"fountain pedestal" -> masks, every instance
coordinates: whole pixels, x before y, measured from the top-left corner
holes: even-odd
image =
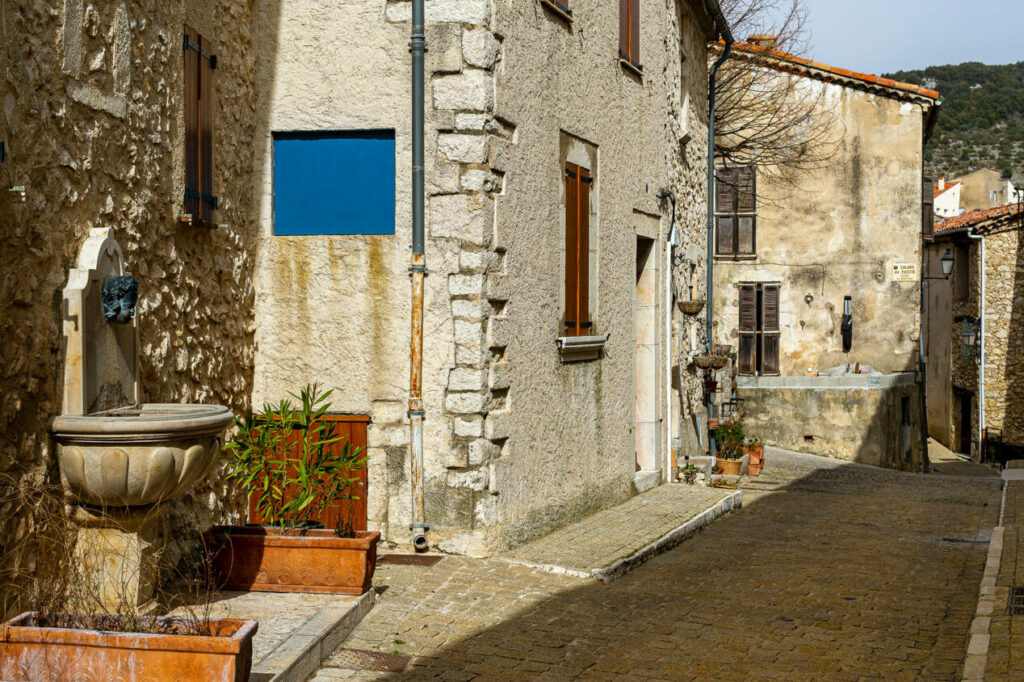
[[[86,590],[104,610],[115,613],[127,609],[129,613],[152,598],[165,531],[164,504],[182,495],[208,475],[217,462],[224,430],[233,419],[229,410],[221,405],[141,404],[138,365],[138,323],[132,298],[109,300],[130,290],[121,250],[108,228],[93,228],[81,251],[77,268],[71,270],[63,298],[65,350],[64,413],[53,421],[53,429],[64,486],[76,505],[75,520],[79,528],[76,552]],[[113,277],[115,286],[103,287]]]

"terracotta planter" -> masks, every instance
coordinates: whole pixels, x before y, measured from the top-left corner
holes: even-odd
[[[358,531],[355,538],[339,538],[330,530],[291,531],[284,533],[278,528],[222,526],[211,530],[211,544],[214,554],[214,566],[219,575],[221,589],[255,591],[328,593],[358,595],[370,589],[376,561],[376,549],[381,533]]]
[[[8,621],[0,630],[0,680],[43,680],[58,681],[134,679],[156,682],[178,680],[208,680],[245,682],[249,677],[252,659],[252,640],[258,628],[257,622],[252,620],[222,619],[209,621],[213,636],[200,636],[173,634],[124,633],[107,630],[70,629],[38,626],[39,614],[28,611]]]
[[[721,470],[722,475],[735,476],[739,476],[741,472],[741,460],[731,460],[718,458],[716,464]]]

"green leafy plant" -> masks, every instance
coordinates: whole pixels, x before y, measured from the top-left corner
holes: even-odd
[[[684,482],[689,485],[694,485],[698,474],[701,469],[694,464],[688,463],[681,470]]]
[[[229,479],[238,480],[248,492],[256,495],[256,507],[267,525],[289,530],[309,528],[313,520],[321,518],[328,509],[339,507],[346,500],[359,499],[351,490],[360,480],[355,473],[366,465],[362,447],[353,448],[344,436],[336,436],[333,424],[324,417],[330,409],[331,389],[323,393],[315,382],[276,404],[267,403],[261,412],[248,414],[245,420],[236,419],[237,437],[225,446]],[[352,537],[353,531],[340,525],[334,530],[340,537]]]
[[[718,446],[718,457],[725,459],[740,459],[744,453],[744,446],[746,439],[742,416],[724,421],[720,424],[715,433]]]

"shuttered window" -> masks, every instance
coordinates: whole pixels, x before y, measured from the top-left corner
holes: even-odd
[[[568,162],[565,169],[565,278],[564,287],[565,297],[564,324],[566,336],[591,335],[593,325],[590,318],[589,283],[590,250],[589,237],[590,198],[592,177],[588,170]]]
[[[559,17],[567,21],[572,21],[572,11],[569,6],[569,0],[540,0],[541,4],[554,12]]]
[[[779,296],[780,290],[778,284],[765,284],[745,283],[739,285],[739,337],[738,372],[742,375],[778,375],[780,370],[779,356],[780,352]]]
[[[642,72],[642,66],[640,62],[640,0],[619,0],[620,4],[619,49],[619,57],[621,62],[637,71]]]
[[[935,217],[934,208],[934,187],[932,179],[928,177],[923,177],[922,205],[922,234],[925,236],[931,236],[934,232],[934,221]]]
[[[183,39],[184,67],[185,176],[184,203],[185,220],[193,224],[213,224],[214,212],[217,208],[217,198],[213,193],[213,75],[217,62],[212,41],[201,36],[193,29],[186,25]]]
[[[754,166],[732,168],[721,167],[716,170],[716,234],[715,241],[717,254],[721,256],[756,255],[756,170]]]

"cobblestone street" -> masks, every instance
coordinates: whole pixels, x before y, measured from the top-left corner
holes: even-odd
[[[381,593],[377,605],[342,646],[413,656],[404,674],[345,669],[341,656],[328,659],[315,680],[387,677],[461,679],[902,679],[954,680],[961,671],[986,556],[989,533],[998,520],[1000,490],[998,478],[906,474],[800,455],[771,453],[766,471],[744,489],[743,506],[682,544],[608,584],[517,565],[500,558],[480,560],[449,556],[432,567],[380,565],[375,581]]]

